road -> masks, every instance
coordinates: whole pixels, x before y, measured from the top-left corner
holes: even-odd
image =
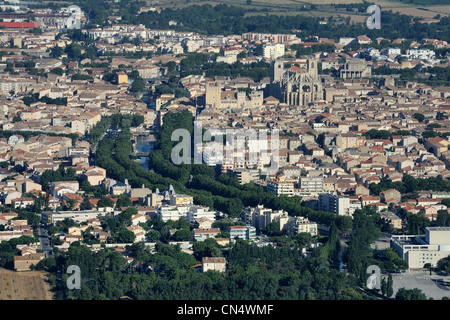
[[[53,246],[51,240],[48,235],[48,233],[46,229],[40,225],[38,229],[39,238],[42,251],[45,255],[46,258],[50,256],[53,256]]]
[[[342,239],[340,239],[340,252],[339,250],[338,258],[340,262],[339,271],[341,271],[344,267],[343,258],[346,251],[348,247],[347,243]]]

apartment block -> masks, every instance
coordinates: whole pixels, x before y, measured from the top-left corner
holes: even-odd
[[[267,191],[272,192],[276,195],[278,196],[283,195],[293,196],[294,194],[294,183],[292,182],[285,182],[272,180],[268,180],[267,183]]]
[[[324,179],[323,176],[301,176],[299,179],[299,184],[302,191],[302,192],[306,192],[312,194],[318,194],[323,192],[323,183]]]
[[[228,230],[230,234],[230,239],[233,241],[238,238],[241,239],[253,241],[256,237],[256,228],[252,226],[246,225],[248,226],[230,226]]]
[[[361,202],[357,199],[353,200],[348,197],[330,193],[319,194],[319,210],[331,212],[335,213],[339,215],[348,216],[352,216],[356,209],[362,209]]]

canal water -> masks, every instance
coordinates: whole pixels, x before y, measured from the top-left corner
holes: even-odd
[[[153,146],[154,142],[148,137],[142,136],[138,136],[136,144],[136,149],[139,153],[140,152],[148,153],[153,150]],[[140,162],[139,162],[142,168],[143,168],[148,171],[148,165],[149,157],[140,157]]]

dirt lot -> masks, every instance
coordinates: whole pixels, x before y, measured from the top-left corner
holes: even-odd
[[[0,300],[52,300],[52,295],[49,284],[45,282],[46,278],[45,273],[38,271],[16,272],[0,268]]]

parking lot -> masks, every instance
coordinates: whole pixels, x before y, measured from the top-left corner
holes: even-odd
[[[425,294],[427,298],[432,298],[436,300],[440,300],[444,297],[450,297],[450,288],[444,286],[439,284],[436,280],[443,279],[449,279],[449,276],[445,276],[439,275],[433,272],[431,276],[429,275],[429,271],[421,270],[408,270],[403,273],[399,274],[393,274],[393,281],[394,297],[399,288],[403,287],[406,289],[410,289],[419,288]]]

